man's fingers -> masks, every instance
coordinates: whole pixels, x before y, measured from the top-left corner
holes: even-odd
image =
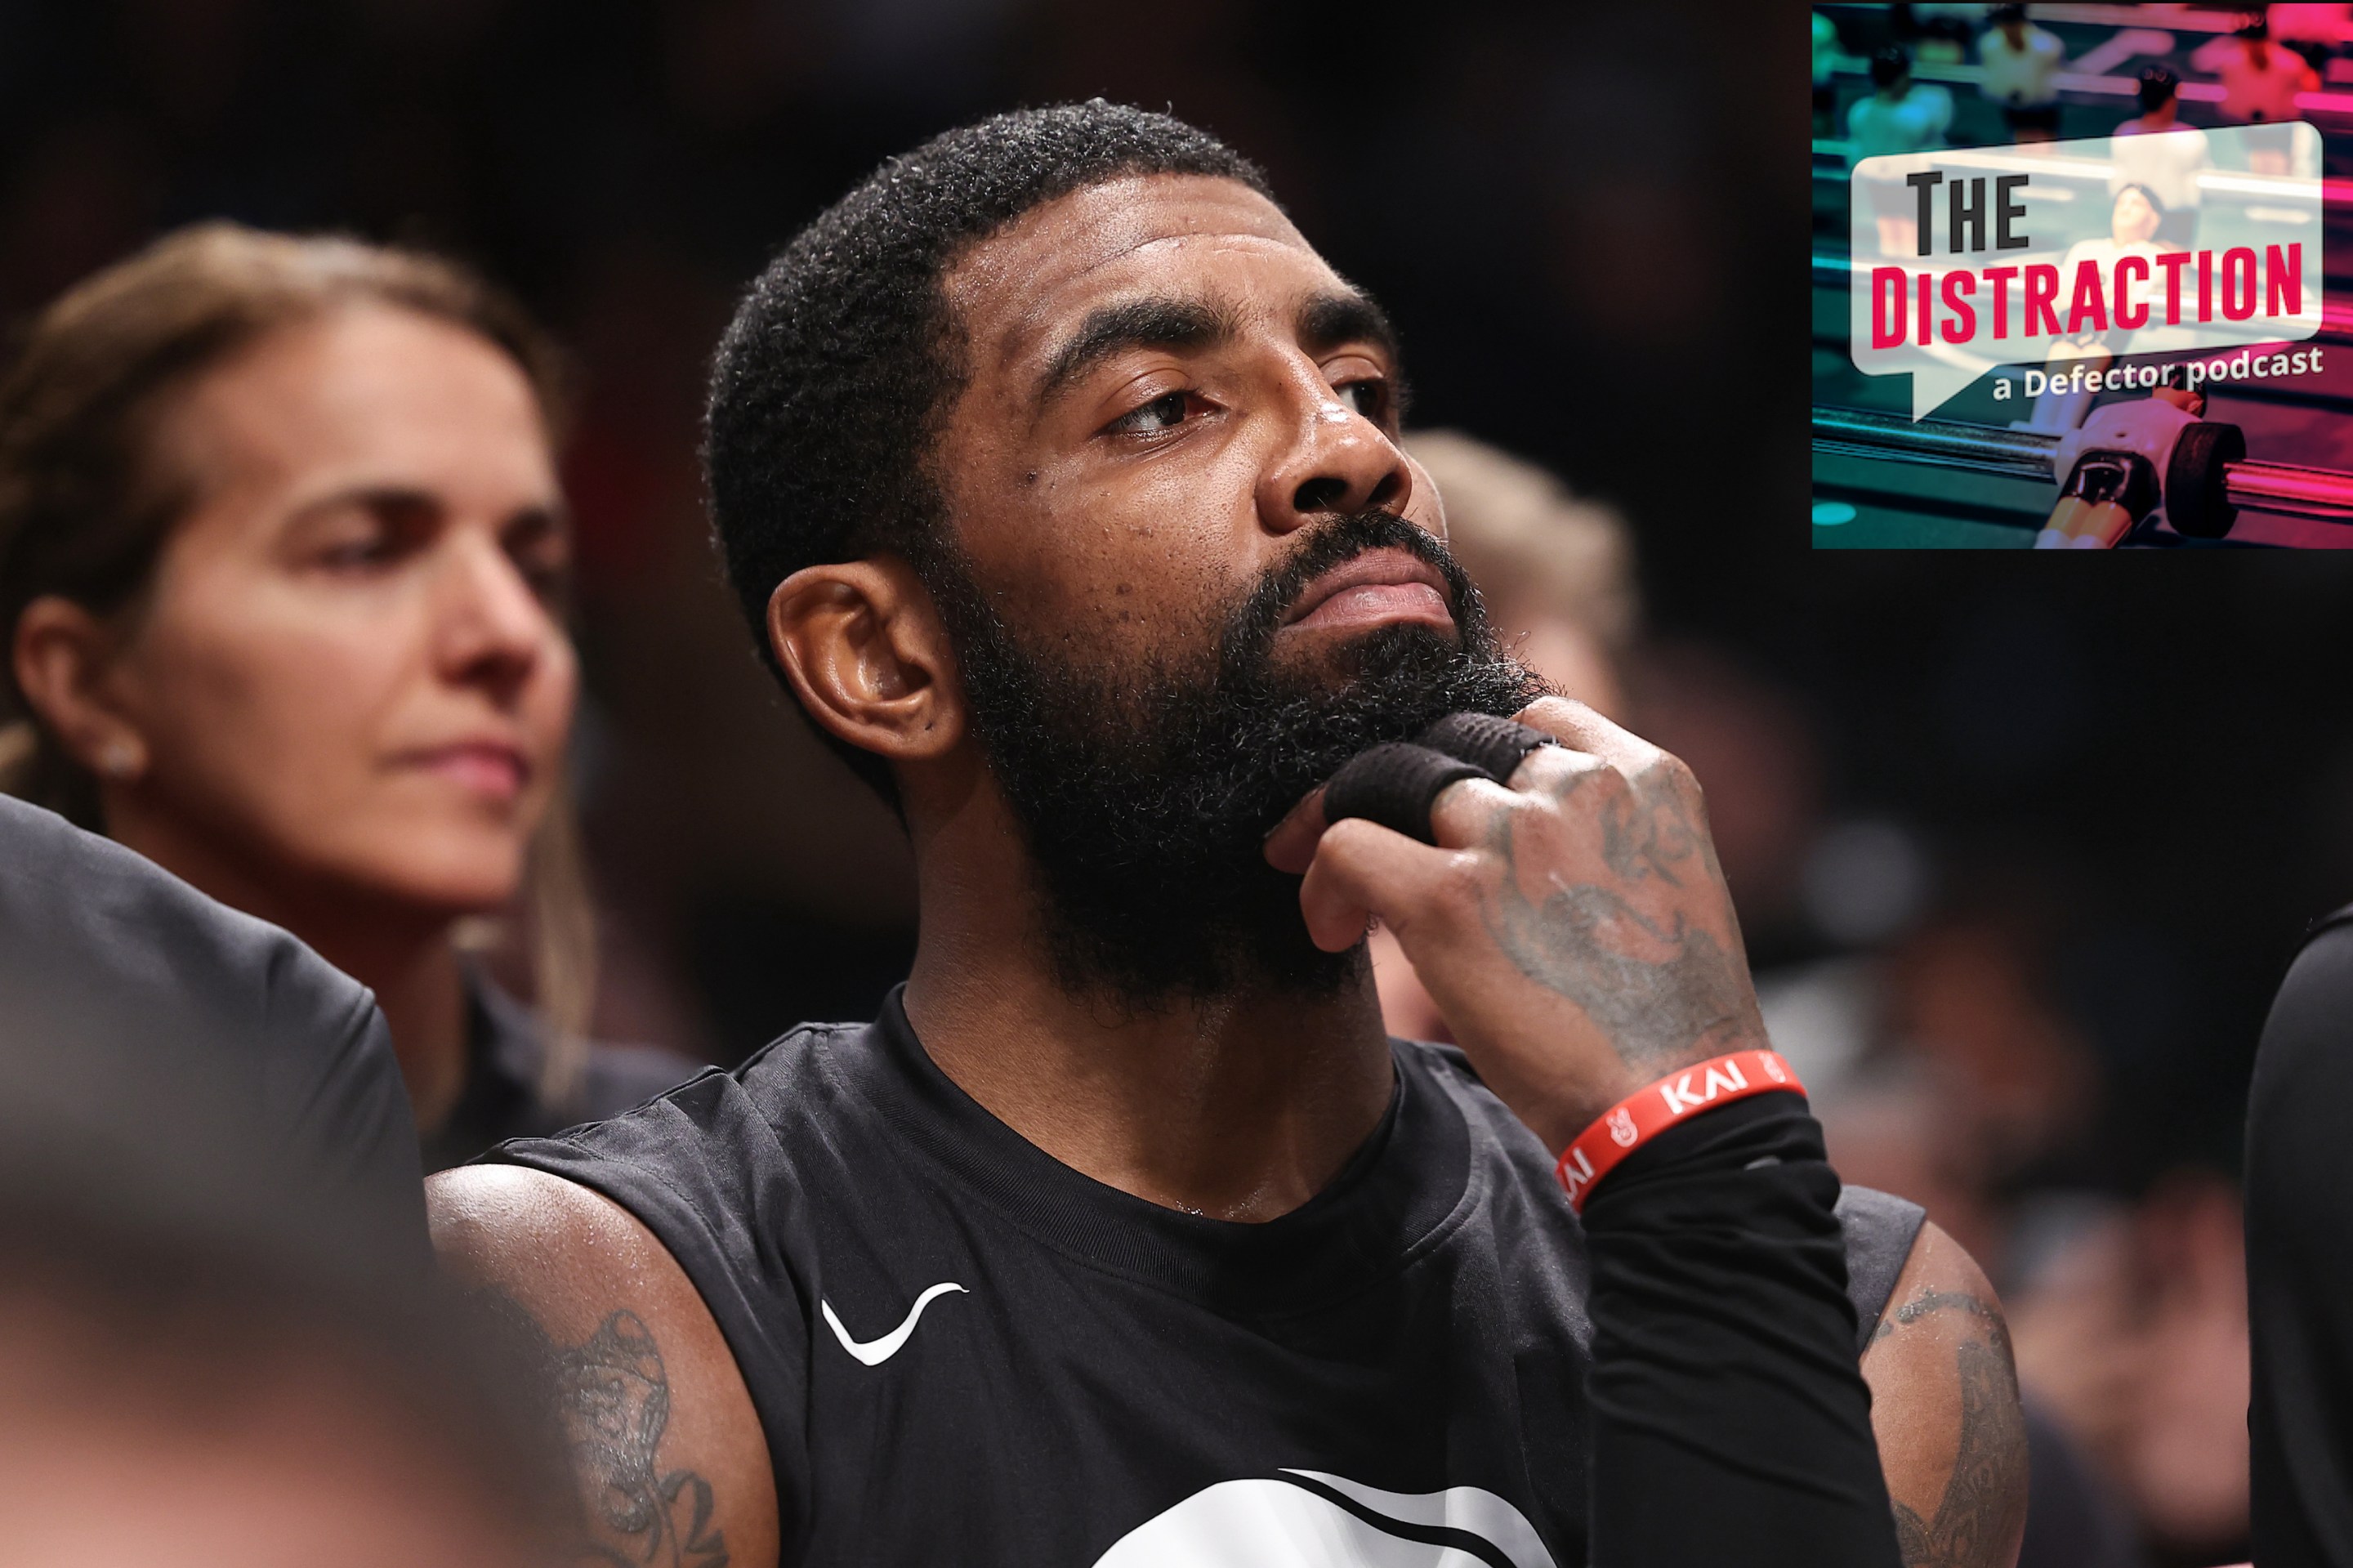
[[[1535,797],[1482,777],[1449,785],[1432,804],[1430,816],[1435,845],[1449,850],[1470,848],[1485,843],[1494,832],[1501,814],[1541,809],[1542,802]],[[1587,767],[1602,766],[1586,758]],[[1544,751],[1557,751],[1558,747],[1546,747]]]
[[[1388,743],[1368,747],[1344,765],[1324,787],[1323,810],[1329,821],[1361,816],[1422,842],[1431,842],[1430,808],[1441,791],[1453,782],[1487,777],[1477,764],[1418,744]]]
[[[1263,852],[1271,865],[1293,874],[1303,874],[1313,857],[1316,840],[1330,821],[1353,816],[1365,817],[1426,842],[1440,842],[1434,808],[1439,794],[1458,780],[1482,776],[1507,783],[1525,758],[1554,737],[1550,732],[1506,719],[1468,711],[1446,715],[1411,742],[1377,746],[1351,759],[1326,784],[1304,797],[1266,837]]]
[[[1507,782],[1530,751],[1553,744],[1554,737],[1545,731],[1507,719],[1471,711],[1461,711],[1447,715],[1428,727],[1417,739],[1417,743],[1472,764],[1498,782]]]
[[[1451,784],[1442,790],[1430,813],[1440,842],[1432,847],[1364,818],[1350,817],[1330,823],[1315,844],[1301,891],[1302,910],[1315,945],[1328,951],[1343,950],[1363,938],[1369,919],[1378,916],[1405,940],[1409,927],[1438,901],[1473,890],[1482,881],[1472,847],[1488,838],[1499,812],[1539,809],[1536,802],[1482,776]]]
[[[1373,746],[1345,762],[1324,785],[1303,799],[1269,835],[1262,853],[1275,868],[1295,874],[1304,873],[1326,822],[1361,817],[1425,843],[1433,842],[1432,808],[1439,796],[1455,782],[1488,777],[1480,764],[1421,745],[1399,742]]]
[[[1619,771],[1610,761],[1591,753],[1561,746],[1550,746],[1530,752],[1514,775],[1512,793],[1520,800],[1545,798],[1557,800],[1566,799],[1583,776],[1613,775]]]
[[[1659,756],[1659,748],[1616,725],[1584,704],[1562,697],[1544,696],[1516,714],[1516,721],[1551,735],[1567,747],[1594,755],[1630,774]]]
[[[1608,765],[1630,772],[1656,761],[1662,753],[1578,702],[1548,696],[1530,705],[1510,721],[1466,712],[1442,718],[1415,743],[1390,743],[1372,747],[1348,761],[1328,782],[1299,801],[1265,840],[1263,853],[1272,866],[1290,874],[1303,874],[1315,856],[1317,842],[1332,821],[1364,817],[1422,842],[1464,842],[1440,821],[1435,802],[1458,781],[1486,777],[1509,784],[1534,767],[1550,772]],[[1536,734],[1556,741],[1558,746],[1530,745]],[[1562,763],[1564,750],[1575,760]]]
[[[1280,871],[1294,875],[1303,874],[1314,857],[1317,842],[1328,825],[1324,808],[1324,788],[1320,785],[1303,798],[1268,835],[1262,852],[1269,863]]]
[[[1347,818],[1330,825],[1317,844],[1301,888],[1301,906],[1313,941],[1324,951],[1341,952],[1363,938],[1370,920],[1377,915],[1395,924],[1401,912],[1419,906],[1428,887],[1453,858],[1452,852],[1435,850],[1364,818]]]

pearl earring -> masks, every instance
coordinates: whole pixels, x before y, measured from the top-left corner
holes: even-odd
[[[107,779],[119,781],[129,779],[137,771],[139,760],[135,747],[129,741],[114,741],[104,747],[99,758],[98,770]]]

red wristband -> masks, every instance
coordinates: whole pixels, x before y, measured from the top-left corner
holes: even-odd
[[[1605,1113],[1571,1143],[1556,1166],[1556,1174],[1568,1197],[1572,1210],[1580,1213],[1592,1186],[1644,1142],[1694,1113],[1761,1093],[1785,1090],[1805,1092],[1796,1074],[1784,1058],[1771,1050],[1747,1050],[1722,1055],[1689,1067],[1639,1090]]]

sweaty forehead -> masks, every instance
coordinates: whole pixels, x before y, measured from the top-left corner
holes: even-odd
[[[1033,209],[957,260],[944,280],[945,292],[972,347],[976,372],[982,377],[1022,364],[1094,307],[1118,296],[1145,292],[1192,295],[1210,291],[1247,307],[1279,291],[1282,298],[1264,302],[1287,307],[1298,294],[1345,286],[1272,203],[1240,182],[1214,176],[1154,175],[1125,177],[1071,193]]]

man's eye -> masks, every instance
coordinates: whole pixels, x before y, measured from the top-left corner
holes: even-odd
[[[1180,390],[1166,394],[1138,408],[1113,423],[1110,429],[1123,433],[1143,433],[1174,429],[1181,423],[1187,410],[1193,394]]]
[[[1366,379],[1347,382],[1335,388],[1335,392],[1361,416],[1370,420],[1378,420],[1386,413],[1388,401],[1386,384],[1378,380]]]

